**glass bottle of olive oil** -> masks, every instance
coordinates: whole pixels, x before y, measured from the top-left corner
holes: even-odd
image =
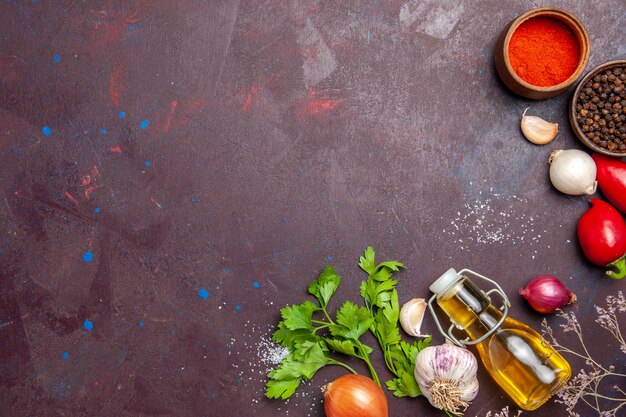
[[[536,410],[564,385],[571,375],[571,368],[565,359],[535,331],[526,325],[508,317],[509,300],[497,283],[468,269],[457,272],[451,268],[431,285],[430,289],[434,294],[429,304],[433,317],[437,318],[431,302],[435,299],[440,308],[448,315],[452,324],[446,334],[436,319],[437,325],[446,338],[460,345],[475,345],[484,365],[492,377],[515,402],[523,410]],[[468,274],[487,281],[497,287],[485,293],[473,282],[469,279]],[[489,294],[498,293],[504,300],[503,310],[493,307]],[[459,341],[453,332],[455,327],[464,331],[469,338]]]

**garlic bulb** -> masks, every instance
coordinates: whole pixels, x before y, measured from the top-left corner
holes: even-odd
[[[420,331],[427,303],[424,298],[416,298],[409,301],[403,305],[400,311],[399,321],[404,331],[408,334],[415,337],[425,337],[429,335],[422,335]]]
[[[527,107],[522,116],[521,123],[521,129],[526,139],[535,144],[543,145],[552,141],[558,135],[558,124],[548,122],[536,116],[526,116]]]
[[[434,407],[456,413],[463,407],[463,411],[477,395],[479,386],[477,376],[477,362],[475,357],[469,350],[447,343],[442,345],[427,347],[420,351],[416,359],[414,374],[422,393]]]
[[[596,173],[597,169],[594,160],[590,155],[583,151],[574,149],[568,150],[556,150],[552,152],[549,159],[550,167],[550,179],[555,188],[566,194],[573,195],[579,195],[586,194],[591,195],[595,193],[597,188]]]

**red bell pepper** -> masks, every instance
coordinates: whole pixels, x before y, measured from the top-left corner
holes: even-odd
[[[581,216],[578,223],[577,232],[579,243],[587,259],[597,265],[618,269],[616,271],[608,270],[605,274],[614,279],[623,279],[626,275],[626,223],[620,213],[608,203],[599,199],[593,199],[589,202],[593,205]]]
[[[612,205],[626,215],[626,162],[615,158],[598,154],[593,154],[592,157],[596,163],[597,171],[597,179],[598,185],[604,196]]]

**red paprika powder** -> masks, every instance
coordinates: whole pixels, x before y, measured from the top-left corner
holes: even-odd
[[[556,18],[544,16],[538,16],[525,21],[516,29],[511,38],[508,49],[510,63],[516,74],[525,81],[532,85],[545,87],[560,84],[573,74],[580,60],[580,45],[574,32],[564,23]]]

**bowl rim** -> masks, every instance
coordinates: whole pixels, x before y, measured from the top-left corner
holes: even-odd
[[[576,16],[564,9],[553,7],[538,7],[530,10],[519,16],[511,22],[503,42],[503,58],[506,69],[510,73],[514,80],[524,87],[530,90],[547,93],[561,90],[573,84],[576,80],[582,74],[588,63],[590,52],[590,40],[587,30]],[[522,79],[514,70],[510,62],[508,51],[509,44],[513,34],[522,23],[532,18],[545,15],[546,16],[553,16],[566,23],[568,27],[574,31],[578,39],[581,50],[581,56],[578,64],[575,70],[567,79],[560,83],[552,86],[537,86],[529,83]]]
[[[592,69],[581,79],[573,93],[570,100],[569,111],[569,118],[572,129],[580,141],[595,152],[600,153],[604,155],[616,157],[626,157],[626,152],[618,152],[610,151],[597,145],[587,138],[576,120],[575,103],[584,85],[592,78],[600,72],[606,69],[618,66],[622,66],[626,69],[626,60],[612,60],[596,66]]]

